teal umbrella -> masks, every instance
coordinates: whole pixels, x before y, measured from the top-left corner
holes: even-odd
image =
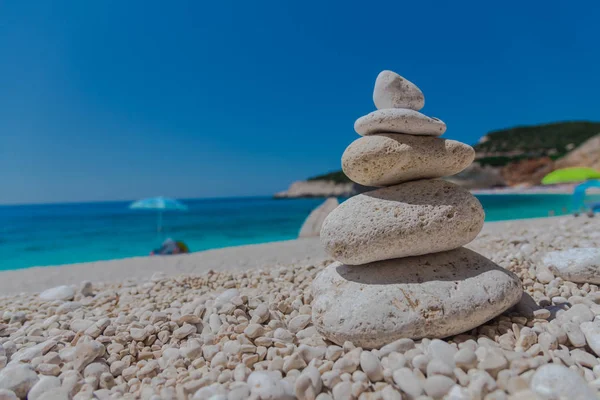
[[[128,207],[131,209],[153,209],[158,210],[158,217],[157,230],[159,233],[162,229],[162,212],[169,210],[177,210],[184,211],[189,208],[184,204],[175,199],[163,197],[153,197],[155,198],[150,198],[139,200],[133,203]]]

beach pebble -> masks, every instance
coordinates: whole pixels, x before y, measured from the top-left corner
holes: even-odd
[[[404,367],[394,371],[393,374],[393,381],[403,392],[407,394],[409,398],[416,398],[423,393],[423,387],[420,381],[414,375],[412,371],[408,368]]]
[[[408,338],[401,338],[385,345],[379,349],[379,353],[380,357],[384,357],[389,355],[394,352],[402,353],[406,352],[415,348],[415,343],[412,339]]]
[[[331,197],[326,200],[311,212],[302,225],[298,236],[299,238],[308,237],[315,237],[319,236],[323,222],[329,213],[335,209],[339,204],[337,198]]]
[[[45,290],[39,296],[41,300],[51,301],[54,300],[61,300],[65,301],[72,300],[75,295],[75,290],[70,286],[63,285]]]
[[[93,286],[92,282],[88,281],[82,281],[80,285],[80,292],[82,296],[93,296]]]
[[[368,378],[371,382],[375,382],[383,380],[383,368],[380,361],[378,357],[374,355],[371,351],[362,351],[360,355],[360,364],[361,368],[366,374]]]
[[[554,276],[551,271],[548,268],[542,267],[536,271],[536,277],[539,282],[546,284],[550,283],[554,278]]]
[[[478,200],[466,190],[455,185],[441,180],[423,180],[404,183],[390,187],[376,190],[355,196],[345,201],[330,214],[325,221],[321,233],[321,242],[328,254],[338,261],[351,265],[365,264],[375,261],[439,252],[457,248],[472,241],[483,227],[484,213]]]
[[[565,311],[558,311],[557,316],[559,320],[564,322],[571,321],[575,323],[579,323],[591,321],[594,319],[594,315],[588,306],[584,304],[576,304],[572,306],[572,307]]]
[[[231,289],[225,290],[225,291],[215,298],[214,302],[215,308],[219,309],[225,305],[225,304],[230,302],[233,298],[239,296],[239,293],[240,294],[238,290],[233,288]]]
[[[552,271],[556,275],[568,281],[579,283],[583,283],[600,284],[600,248],[572,248],[572,249],[547,253],[543,258],[544,265]]]
[[[183,326],[173,331],[173,337],[176,339],[183,339],[192,334],[197,332],[197,330],[196,326],[189,324],[184,324]]]
[[[27,394],[39,379],[37,375],[31,366],[26,364],[17,364],[15,365],[10,365],[1,370],[0,371],[0,389],[6,389],[15,393],[17,397],[24,399],[27,395]]]
[[[131,338],[137,341],[143,341],[148,336],[148,332],[144,329],[135,328],[131,328],[130,331]]]
[[[585,380],[578,374],[572,370],[564,366],[556,364],[548,364],[539,368],[533,375],[530,385],[531,390],[544,399],[550,399],[559,398],[585,400],[596,400],[597,398],[594,392],[588,386]]]
[[[342,381],[335,385],[332,390],[333,400],[352,400],[356,397],[352,393],[352,386],[351,382],[346,381]]]
[[[353,181],[365,186],[389,186],[412,180],[437,178],[456,174],[463,170],[473,161],[475,153],[472,147],[457,141],[437,138],[392,134],[379,134],[358,139],[348,146],[342,156],[342,167],[345,174]]]
[[[43,356],[45,354],[58,343],[58,339],[50,339],[43,342],[29,347],[23,348],[12,355],[11,358],[10,364],[16,364],[22,362],[31,362],[34,358]]]
[[[377,75],[373,95],[373,100],[375,105],[378,109],[397,108],[404,108],[419,111],[424,105],[424,96],[420,89],[414,84],[396,73],[388,70],[384,70]]]
[[[446,124],[438,118],[429,117],[414,110],[393,108],[394,109],[383,109],[372,112],[356,120],[354,127],[355,131],[360,135],[365,136],[376,134],[398,134],[424,136],[441,136],[446,130]]]
[[[463,348],[458,350],[454,356],[454,361],[457,367],[459,367],[467,371],[472,368],[474,368],[477,364],[477,357],[475,353],[472,349],[468,348]]]
[[[0,400],[17,400],[19,399],[13,391],[6,389],[0,389]]]
[[[567,322],[562,325],[562,327],[566,333],[568,340],[572,346],[577,347],[583,347],[586,345],[586,341],[585,336],[581,330],[579,324],[571,322]]]
[[[448,393],[450,389],[454,386],[455,382],[450,378],[446,376],[442,375],[435,375],[427,378],[424,384],[424,389],[427,395],[428,395],[435,399],[439,399]]]
[[[452,251],[422,256],[382,261],[358,267],[347,266],[337,262],[330,265],[317,276],[313,283],[313,323],[319,332],[333,342],[340,344],[349,341],[362,348],[376,348],[400,338],[444,337],[467,331],[492,318],[514,305],[522,294],[521,284],[517,277],[480,255],[470,250],[462,248]]]
[[[95,341],[84,341],[80,340],[77,344],[75,349],[74,360],[74,366],[77,371],[81,371],[96,358],[102,356],[105,352],[105,347],[102,343]]]
[[[290,321],[288,325],[288,328],[291,333],[297,333],[301,330],[305,328],[311,320],[311,316],[309,315],[299,315],[290,320]]]
[[[29,392],[27,396],[27,400],[38,400],[42,394],[51,389],[61,387],[61,382],[58,377],[50,376],[42,376],[33,386]]]
[[[431,355],[432,359],[437,359],[445,363],[448,367],[453,368],[456,366],[455,361],[455,357],[457,352],[456,348],[447,342],[438,339],[434,339],[429,343],[428,350],[429,354]]]
[[[42,394],[37,400],[70,400],[71,396],[66,388],[61,387],[59,388],[54,388],[50,389]],[[81,397],[79,394],[73,398],[73,400],[78,400],[77,396],[80,398],[88,398],[86,393],[81,393]],[[96,396],[96,398],[101,398],[101,396]],[[90,399],[94,398],[90,395]]]
[[[584,335],[587,343],[589,347],[593,350],[596,355],[600,357],[600,321],[595,321],[593,322],[585,322],[580,325],[580,328]]]
[[[285,387],[281,383],[281,374],[274,371],[256,371],[251,373],[248,379],[248,383],[251,393],[261,399],[267,399],[271,400],[282,399],[286,397]]]
[[[299,400],[311,400],[316,399],[316,396],[321,392],[322,388],[322,384],[321,375],[318,369],[312,366],[309,366],[303,370],[296,380],[295,385],[295,394]]]

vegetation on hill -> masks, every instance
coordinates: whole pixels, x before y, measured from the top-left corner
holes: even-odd
[[[571,121],[529,126],[522,126],[490,132],[484,137],[482,141],[474,146],[477,153],[487,155],[477,160],[485,164],[500,166],[519,159],[546,156],[556,159],[561,157],[590,138],[600,133],[600,123],[584,121]]]
[[[331,172],[329,173],[313,177],[307,179],[308,181],[321,180],[328,181],[332,181],[336,183],[350,183],[351,181],[344,173],[341,169],[340,171]]]

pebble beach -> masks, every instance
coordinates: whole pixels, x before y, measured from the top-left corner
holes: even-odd
[[[400,339],[375,349],[363,349],[350,342],[335,345],[320,335],[311,322],[311,282],[330,261],[322,252],[302,258],[297,255],[308,246],[319,247],[310,239],[244,247],[236,253],[255,256],[250,265],[239,262],[233,270],[223,267],[212,270],[204,261],[217,256],[190,255],[187,273],[179,270],[177,258],[163,258],[163,272],[138,268],[127,270],[127,263],[151,262],[152,258],[117,260],[104,264],[130,273],[128,281],[123,274],[112,279],[96,268],[96,263],[80,265],[85,282],[64,282],[45,292],[2,296],[0,306],[0,399],[121,399],[421,399],[545,399],[549,398],[596,399],[600,388],[600,308],[599,285],[564,281],[544,266],[543,257],[551,251],[600,246],[600,221],[594,218],[557,217],[552,218],[489,223],[468,247],[518,275],[525,293],[517,305],[475,329],[443,339]],[[17,291],[23,282],[39,291],[58,284],[56,273],[48,283],[41,268],[37,272],[38,285],[33,285],[28,270],[4,272],[0,277],[4,285],[6,274],[11,274],[11,286]],[[263,252],[269,245],[270,255]]]

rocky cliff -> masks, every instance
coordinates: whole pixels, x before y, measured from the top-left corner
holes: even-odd
[[[598,169],[600,170],[600,134],[599,134],[589,139],[566,155],[566,156],[556,161],[555,165],[556,169],[571,167],[588,167]]]
[[[299,181],[292,183],[286,191],[279,192],[274,195],[275,198],[290,198],[313,197],[349,197],[366,190],[365,188],[353,183],[340,183],[332,181],[322,180],[310,180],[306,181]]]

